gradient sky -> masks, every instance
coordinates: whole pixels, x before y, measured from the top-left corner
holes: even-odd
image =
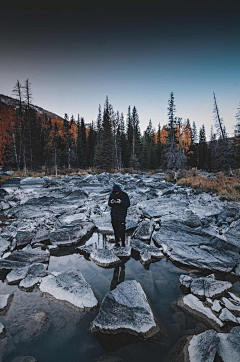
[[[236,123],[235,117],[240,100],[240,6],[228,1],[225,7],[209,2],[160,1],[156,2],[147,1],[143,4],[138,1],[124,1],[118,2],[92,1],[90,6],[86,0],[74,5],[67,1],[53,5],[43,1],[38,6],[28,1],[9,1],[6,5],[1,5],[0,20],[0,49],[1,61],[0,74],[1,84],[0,93],[13,96],[12,90],[18,78],[21,84],[28,78],[32,86],[33,103],[62,116],[67,113],[76,117],[79,113],[88,122],[96,119],[99,104],[103,105],[107,94],[115,111],[120,110],[126,117],[128,106],[136,106],[139,114],[141,131],[145,130],[150,118],[156,129],[159,121],[162,125],[167,123],[167,109],[170,92],[174,92],[177,116],[195,121],[198,129],[204,123],[208,136],[213,123],[213,90],[216,95],[221,115],[223,118],[229,135],[233,134],[233,128]]]

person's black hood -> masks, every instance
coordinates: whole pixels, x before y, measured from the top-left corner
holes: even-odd
[[[119,185],[115,184],[114,185],[112,191],[113,193],[118,192],[120,192],[121,194],[122,190],[121,187]]]

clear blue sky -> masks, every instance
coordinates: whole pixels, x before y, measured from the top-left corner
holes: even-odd
[[[143,6],[137,2],[123,2],[118,4],[109,2],[92,2],[90,6],[84,1],[77,5],[69,3],[59,4],[57,9],[46,2],[36,6],[26,1],[5,6],[1,11],[0,18],[1,44],[0,48],[1,62],[0,74],[1,84],[0,93],[13,97],[12,90],[18,78],[22,84],[27,78],[31,81],[34,100],[33,103],[62,116],[66,113],[84,117],[86,122],[96,119],[99,104],[103,105],[107,94],[114,109],[127,114],[128,106],[136,106],[139,114],[141,130],[145,130],[150,118],[156,129],[159,121],[162,125],[167,123],[167,109],[170,92],[174,92],[178,117],[189,118],[191,122],[195,121],[198,129],[204,123],[208,136],[213,122],[213,90],[216,95],[220,111],[229,134],[233,133],[233,127],[236,123],[235,115],[240,101],[240,45],[239,6],[228,3],[228,7],[217,7],[209,2],[198,4],[190,2],[170,2],[165,1],[147,2]]]

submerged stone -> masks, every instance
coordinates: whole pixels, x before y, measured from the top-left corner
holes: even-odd
[[[61,302],[78,310],[89,310],[97,306],[98,302],[94,295],[92,290],[90,286],[86,281],[79,270],[75,270],[73,271],[67,271],[55,273],[47,276],[43,278],[39,288],[45,294],[52,297],[56,300]]]
[[[49,262],[50,254],[48,250],[43,250],[40,248],[31,248],[31,246],[29,246],[24,249],[16,251],[14,251],[5,259],[8,260],[26,263],[46,262]]]

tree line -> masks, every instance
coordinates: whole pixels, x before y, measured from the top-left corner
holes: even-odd
[[[211,171],[227,170],[232,174],[232,168],[240,167],[240,106],[236,116],[236,130],[233,138],[228,138],[223,119],[221,118],[215,94],[214,95],[214,113],[216,133],[212,125],[210,142],[206,138],[204,123],[198,132],[194,121],[191,125],[189,119],[183,121],[181,117],[176,117],[176,106],[173,92],[171,92],[168,104],[168,123],[162,126],[158,124],[157,130],[153,127],[151,119],[146,129],[141,135],[139,117],[136,107],[129,106],[126,119],[123,114],[114,110],[107,97],[103,108],[99,105],[97,119],[86,125],[83,117],[78,116],[77,120],[65,114],[64,120],[52,119],[45,114],[40,115],[32,104],[32,93],[28,78],[22,87],[18,80],[13,91],[18,101],[16,109],[1,106],[0,113],[1,140],[0,148],[1,164],[5,167],[23,171],[44,169],[48,171],[54,167],[56,175],[59,169],[69,169],[76,168],[81,169],[94,168],[107,171],[127,169],[142,170],[175,170],[194,167]]]

